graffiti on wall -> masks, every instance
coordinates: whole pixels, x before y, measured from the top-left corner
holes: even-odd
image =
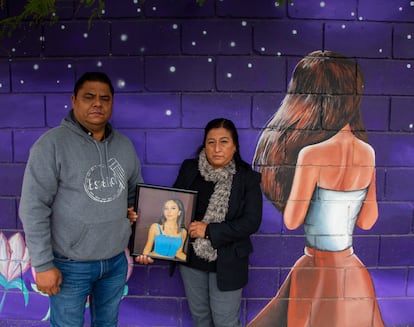
[[[22,278],[22,274],[26,272],[30,267],[30,259],[24,239],[21,233],[14,233],[9,239],[0,231],[0,258],[5,258],[0,261],[0,284],[3,289],[2,297],[0,303],[0,313],[2,312],[6,299],[8,291],[15,289],[21,291],[24,301],[25,306],[27,306],[29,302],[29,292]]]
[[[363,76],[358,64],[341,54],[329,51],[314,51],[299,61],[295,68],[282,104],[261,133],[254,158],[254,165],[262,174],[262,186],[264,194],[283,215],[284,224],[289,229],[296,229],[303,225],[306,243],[303,256],[298,259],[276,295],[249,324],[248,327],[285,326],[337,326],[384,326],[370,274],[353,249],[352,243],[354,227],[369,230],[375,223],[378,216],[375,175],[375,153],[367,138],[360,111],[361,98],[363,90]]]
[[[9,238],[2,232],[0,232],[0,258],[5,258],[0,261],[0,286],[3,288],[0,303],[0,315],[7,301],[7,293],[13,291],[22,294],[24,306],[17,304],[20,310],[31,310],[30,305],[30,297],[36,297],[40,296],[48,299],[48,296],[38,290],[35,282],[36,276],[35,270],[31,265],[30,257],[22,233],[15,233]],[[132,274],[133,270],[133,261],[129,249],[125,249],[125,254],[128,261],[128,270],[126,280],[127,282]],[[40,322],[49,320],[50,314],[50,307],[44,307],[43,317],[39,318]],[[128,296],[128,285],[126,283],[124,287],[123,297]],[[23,276],[31,272],[31,277],[25,281]],[[85,307],[89,308],[89,299],[87,299]],[[37,297],[33,302],[36,308]],[[31,284],[29,288],[26,284]]]

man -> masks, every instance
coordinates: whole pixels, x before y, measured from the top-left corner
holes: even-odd
[[[91,326],[113,326],[117,325],[119,304],[123,293],[128,265],[124,251],[128,245],[131,229],[127,214],[128,210],[132,212],[137,184],[143,182],[140,163],[133,146],[129,139],[115,131],[108,122],[112,113],[114,89],[107,75],[100,72],[87,72],[76,82],[71,100],[73,108],[59,126],[47,132],[37,140],[31,149],[24,176],[19,214],[23,223],[26,241],[36,275],[36,282],[38,290],[50,296],[50,326],[83,327],[86,298],[90,296]]]

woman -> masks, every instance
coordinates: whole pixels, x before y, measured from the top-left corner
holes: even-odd
[[[257,231],[261,223],[262,207],[262,196],[260,188],[260,174],[254,171],[240,156],[238,134],[232,121],[222,118],[211,120],[205,127],[204,140],[197,159],[187,159],[182,164],[174,187],[198,191],[195,219],[188,228],[191,243],[188,252],[188,263],[180,263],[180,270],[195,327],[208,326],[222,327],[226,326],[235,327],[241,326],[240,312],[242,289],[248,282],[248,268],[249,254],[253,251],[250,236]],[[154,262],[151,258],[140,256],[135,261],[145,264]]]
[[[360,104],[363,87],[362,73],[356,63],[337,53],[316,51],[301,60],[295,68],[289,88],[280,108],[274,116],[261,136],[255,154],[254,163],[262,174],[262,184],[264,193],[283,214],[284,222],[288,229],[295,229],[303,224],[306,242],[305,253],[296,263],[274,299],[249,323],[248,327],[289,326],[300,327],[304,326],[337,327],[384,326],[369,273],[353,251],[352,236],[355,224],[362,229],[370,229],[377,220],[378,213],[375,183],[375,152],[367,142],[360,111]]]
[[[159,222],[151,225],[148,232],[148,238],[142,253],[146,255],[157,257],[175,258],[186,262],[186,254],[182,251],[187,237],[187,232],[184,225],[185,211],[182,201],[178,199],[170,199],[165,202],[163,206],[163,212]]]

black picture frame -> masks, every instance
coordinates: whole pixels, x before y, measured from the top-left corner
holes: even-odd
[[[188,244],[188,227],[190,223],[194,218],[197,196],[197,191],[147,184],[137,184],[137,191],[135,208],[138,213],[138,218],[132,227],[132,233],[130,247],[131,255],[136,256],[145,254],[155,259],[183,262],[187,262]],[[180,215],[176,218],[180,223],[180,227],[176,224],[177,230],[168,231],[167,228],[174,225],[167,223],[167,225],[161,222],[173,219],[170,213],[167,219],[164,210],[169,206],[176,207]],[[170,237],[168,233],[175,233]],[[177,251],[174,250],[180,245]]]

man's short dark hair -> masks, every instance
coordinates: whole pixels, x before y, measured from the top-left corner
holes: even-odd
[[[109,86],[112,96],[114,95],[114,88],[110,79],[105,73],[101,72],[85,72],[76,82],[74,88],[74,96],[76,97],[79,90],[83,85],[84,83],[89,81],[100,82],[107,84]]]

